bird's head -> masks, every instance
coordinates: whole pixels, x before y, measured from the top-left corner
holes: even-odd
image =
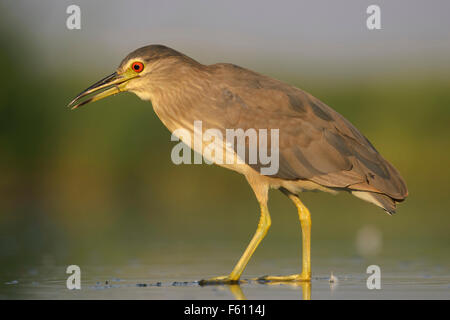
[[[132,92],[136,94],[141,98],[145,100],[149,100],[154,86],[163,79],[169,77],[176,79],[176,76],[172,73],[179,64],[189,65],[199,64],[185,55],[165,46],[159,45],[150,45],[138,49],[132,52],[124,58],[115,72],[90,86],[79,94],[69,103],[69,107],[74,109],[84,105],[107,97],[122,92]],[[89,99],[82,100],[82,98],[91,95]]]

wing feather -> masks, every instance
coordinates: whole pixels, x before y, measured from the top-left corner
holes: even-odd
[[[216,107],[209,111],[217,118],[217,113],[222,113],[220,125],[224,128],[261,129],[279,129],[280,164],[279,171],[273,177],[292,180],[307,179],[325,186],[382,193],[398,201],[404,200],[408,192],[405,183],[397,170],[383,158],[365,136],[341,115],[313,96],[295,87],[257,73],[229,64],[217,64],[210,67],[215,83],[221,84],[216,90]],[[251,166],[257,170],[264,165],[258,163]]]

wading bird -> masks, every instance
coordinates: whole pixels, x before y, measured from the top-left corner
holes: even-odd
[[[374,146],[344,117],[311,95],[293,86],[236,65],[224,63],[204,65],[173,49],[160,45],[149,45],[136,50],[125,57],[115,72],[86,89],[69,104],[72,109],[124,91],[135,93],[141,99],[151,101],[156,114],[171,132],[183,128],[194,134],[193,122],[202,120],[203,130],[213,128],[225,131],[230,128],[279,129],[278,155],[279,159],[278,171],[271,175],[262,175],[259,170],[264,166],[261,162],[250,164],[244,158],[244,163],[220,164],[225,167],[243,174],[252,188],[260,205],[261,213],[257,229],[247,248],[230,274],[201,281],[200,284],[236,283],[257,247],[272,223],[267,205],[269,188],[279,189],[297,206],[302,232],[302,273],[285,276],[264,276],[265,281],[311,281],[310,240],[311,220],[309,211],[300,200],[298,195],[303,191],[318,190],[333,193],[345,191],[382,208],[390,214],[394,213],[397,202],[403,201],[408,195],[406,184],[396,169],[378,153]],[[237,151],[228,149],[224,152],[230,152],[237,156]]]

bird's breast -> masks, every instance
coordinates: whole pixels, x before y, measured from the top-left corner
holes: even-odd
[[[197,117],[194,112],[180,112],[178,108],[154,104],[154,108],[155,112],[162,122],[168,128],[172,135],[171,141],[181,141],[197,153],[202,155],[203,159],[202,163],[215,164],[243,174],[247,172],[251,169],[243,160],[239,161],[238,156],[234,149],[225,142],[225,132],[218,128],[212,128],[202,121],[201,117]],[[217,133],[217,136],[210,136],[211,129]]]

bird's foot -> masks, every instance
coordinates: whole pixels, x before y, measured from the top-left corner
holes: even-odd
[[[257,281],[264,282],[310,282],[311,280],[311,274],[302,273],[300,274],[296,274],[285,276],[263,276],[256,279]]]
[[[229,276],[221,276],[212,278],[208,279],[205,279],[201,280],[198,282],[200,286],[211,285],[215,285],[234,284],[239,284],[240,282],[239,278],[237,279],[233,279]]]

